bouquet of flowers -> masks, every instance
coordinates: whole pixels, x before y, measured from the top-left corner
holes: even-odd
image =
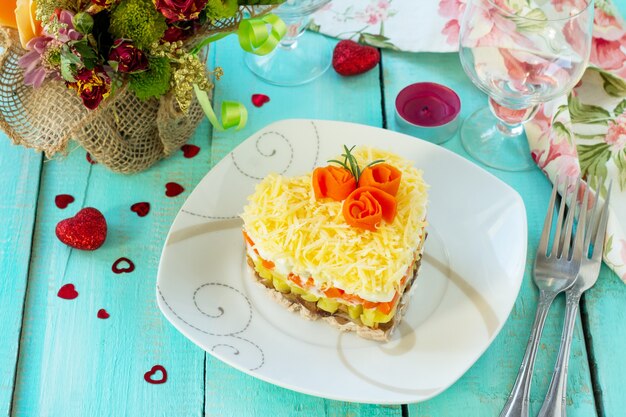
[[[49,156],[64,148],[71,135],[97,159],[117,171],[131,172],[143,169],[180,146],[181,136],[185,142],[201,118],[202,111],[195,96],[201,97],[205,113],[213,113],[206,103],[212,87],[211,78],[219,79],[222,70],[207,71],[201,47],[230,33],[240,32],[240,43],[247,51],[267,53],[284,31],[284,24],[274,16],[265,14],[278,0],[12,0],[15,7],[3,5],[0,11],[0,44],[5,50],[0,59],[0,126],[14,142],[45,151]],[[159,138],[154,155],[145,155],[147,138],[151,134]],[[114,130],[112,137],[101,137],[106,130]],[[208,114],[213,123],[220,127],[213,114]],[[255,42],[254,34],[266,34]],[[94,150],[93,135],[99,136]],[[75,103],[80,103],[84,108],[76,110]],[[120,152],[122,147],[133,152]]]

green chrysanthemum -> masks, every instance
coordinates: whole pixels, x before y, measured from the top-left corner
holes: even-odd
[[[113,11],[111,15],[110,33],[116,38],[132,39],[136,46],[141,49],[145,49],[162,37],[167,27],[166,21],[164,16],[156,10],[151,0],[122,0],[119,4]]]
[[[233,17],[236,13],[238,9],[238,0],[209,0],[204,10],[205,10],[206,15],[209,20],[214,20]]]
[[[170,88],[170,81],[172,74],[170,62],[167,58],[152,58],[149,62],[149,67],[147,71],[142,72],[130,75],[130,82],[129,87],[140,99],[145,100],[154,97],[159,97],[167,93]]]

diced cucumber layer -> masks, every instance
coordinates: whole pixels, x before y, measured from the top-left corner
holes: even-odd
[[[393,316],[391,313],[386,315],[374,308],[371,309],[363,309],[363,313],[359,316],[361,320],[364,325],[372,327],[377,323],[386,323],[390,321]]]
[[[309,293],[304,293],[306,294],[302,294],[301,297],[302,298],[307,301],[312,302],[317,302],[320,298],[314,295]]]
[[[350,317],[354,320],[356,320],[362,314],[363,310],[363,309],[362,305],[356,305],[352,306],[348,306],[348,313]]]
[[[337,310],[339,306],[339,302],[336,301],[328,298],[320,298],[317,304],[319,308],[332,314],[333,313]]]
[[[291,286],[284,281],[274,276],[273,280],[273,284],[275,289],[282,293],[289,293],[291,290]]]
[[[286,294],[291,292],[298,295],[306,301],[317,303],[318,308],[332,314],[336,312],[340,306],[340,302],[334,299],[323,297],[318,297],[291,283],[279,274],[274,271],[264,267],[260,261],[254,260],[255,269],[261,278],[271,281],[275,289],[280,292]],[[365,326],[374,327],[378,324],[390,322],[395,312],[394,310],[389,314],[383,314],[375,308],[369,309],[364,309],[362,305],[352,305],[346,304],[347,310],[350,317],[354,320],[359,319]]]

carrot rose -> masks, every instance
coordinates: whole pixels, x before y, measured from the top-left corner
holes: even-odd
[[[344,202],[342,210],[345,220],[349,225],[372,231],[376,231],[376,226],[383,220],[388,222],[392,222],[396,214],[396,202],[395,197],[377,188],[369,186],[364,186],[356,189],[348,196]]]
[[[401,177],[401,171],[394,167],[386,163],[378,163],[364,169],[359,179],[359,187],[369,186],[377,188],[393,196],[397,194],[399,188]]]
[[[313,172],[312,179],[312,183],[316,199],[328,197],[336,201],[342,201],[356,189],[356,182],[351,172],[347,169],[334,166],[328,166],[321,168],[316,168]]]

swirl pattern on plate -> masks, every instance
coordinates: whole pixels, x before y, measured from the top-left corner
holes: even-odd
[[[261,347],[252,341],[239,335],[247,330],[252,319],[252,307],[248,298],[240,291],[229,285],[217,282],[211,282],[200,285],[194,292],[193,299],[195,307],[202,315],[212,321],[211,331],[189,322],[179,315],[166,300],[160,288],[157,285],[159,295],[166,306],[180,322],[197,331],[213,337],[218,338],[219,342],[212,345],[211,351],[216,353],[226,346],[228,354],[237,356],[239,360],[243,360],[250,371],[257,370],[265,364],[265,355]],[[215,305],[215,301],[221,299],[218,292],[231,291],[231,301],[227,304],[230,308],[226,309],[220,305]],[[230,311],[237,313],[245,312],[236,321],[236,325],[232,326],[232,319],[225,319]],[[213,304],[214,312],[208,312],[199,306],[208,300],[207,305]],[[218,328],[217,333],[214,329],[215,323],[223,323],[229,326],[230,330]],[[241,303],[233,303],[232,299],[242,300],[247,308],[241,308]]]

